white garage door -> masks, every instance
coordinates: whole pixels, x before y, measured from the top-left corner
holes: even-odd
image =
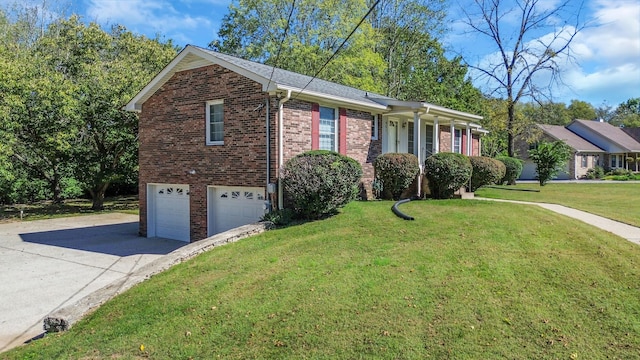
[[[148,231],[149,236],[153,236],[190,242],[190,226],[189,185],[176,185],[162,184],[152,186],[154,197],[153,202],[150,207],[149,216],[149,226],[153,231]]]
[[[265,200],[263,188],[243,187],[209,187],[208,192],[208,198],[209,236],[219,233],[244,225],[259,221],[264,212],[264,204]]]

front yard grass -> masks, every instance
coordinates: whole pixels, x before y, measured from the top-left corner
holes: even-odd
[[[1,355],[5,359],[303,359],[625,359],[638,358],[640,349],[640,247],[598,229],[533,206],[478,201],[450,200],[410,202],[401,208],[417,220],[404,222],[390,212],[391,202],[353,202],[334,218],[272,231],[213,250],[158,275],[110,301],[64,334],[52,335]]]
[[[502,186],[507,189],[530,189],[537,190],[541,192],[534,192],[507,190],[485,187],[476,191],[476,196],[490,198],[494,198],[538,202],[554,203],[585,211],[635,226],[640,226],[640,183],[586,183],[549,183],[541,188],[538,184],[519,184],[515,186]]]
[[[106,198],[104,204],[104,210],[101,212],[97,212],[91,209],[92,203],[90,199],[73,199],[65,200],[60,204],[55,204],[50,201],[44,201],[31,204],[0,205],[0,222],[16,221],[21,219],[21,210],[23,211],[22,220],[27,221],[92,214],[108,212],[120,212],[132,214],[138,214],[138,196],[119,196],[121,197]]]

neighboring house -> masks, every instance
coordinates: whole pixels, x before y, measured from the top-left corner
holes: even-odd
[[[601,148],[606,152],[603,165],[606,169],[625,169],[639,171],[639,167],[638,158],[640,158],[640,143],[621,128],[613,126],[610,124],[602,121],[574,120],[567,128]],[[626,160],[629,158],[633,159],[633,163]]]
[[[349,87],[188,45],[139,93],[126,106],[126,110],[139,112],[139,166],[140,234],[189,241],[199,240],[238,226],[258,221],[267,209],[282,207],[282,191],[278,181],[282,165],[293,156],[312,149],[323,149],[336,151],[356,159],[363,167],[362,189],[364,198],[370,197],[374,171],[372,163],[379,154],[390,152],[407,152],[417,154],[421,163],[432,153],[451,151],[472,155],[480,154],[480,137],[486,132],[477,124],[481,117],[422,102],[401,101]]]
[[[556,175],[556,179],[577,179],[585,177],[587,170],[596,166],[602,166],[604,150],[584,139],[563,126],[537,124],[538,128],[543,132],[538,142],[547,141],[551,142],[560,140],[564,142],[571,148],[572,156],[565,166],[563,170]],[[517,141],[518,152],[524,161],[523,168],[520,179],[535,179],[537,175],[536,166],[530,159],[528,155],[528,151],[534,148],[537,143],[529,144],[523,141]]]
[[[621,168],[638,171],[640,164],[637,160],[640,158],[640,142],[621,129],[605,122],[585,120],[575,120],[565,127],[550,125],[537,125],[542,131],[542,137],[540,141],[553,141],[560,140],[565,142],[572,150],[572,156],[565,169],[557,175],[555,179],[577,179],[584,178],[589,169],[600,166],[608,170]],[[528,156],[528,150],[533,148],[535,144],[529,144],[521,140],[517,140],[516,147],[521,159],[525,161],[520,179],[522,180],[535,179],[537,175],[535,166]],[[632,158],[632,163],[626,160]]]

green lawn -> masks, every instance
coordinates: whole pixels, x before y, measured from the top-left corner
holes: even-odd
[[[640,247],[605,232],[533,206],[478,201],[452,200],[410,202],[401,208],[417,220],[404,222],[390,212],[391,202],[351,203],[340,215],[324,220],[272,231],[219,248],[214,249],[155,277],[110,301],[65,334],[50,336],[0,356],[4,359],[282,359],[498,359],[633,359],[640,355]]]
[[[21,219],[20,211],[22,210],[22,220],[38,220],[92,214],[108,212],[121,212],[133,214],[138,214],[138,196],[120,196],[122,197],[106,198],[104,204],[104,210],[101,212],[97,212],[91,209],[92,204],[91,200],[85,199],[74,199],[66,200],[60,204],[55,204],[49,201],[45,201],[32,204],[0,205],[0,222],[16,221]]]
[[[552,203],[564,205],[623,222],[631,225],[640,226],[640,183],[550,183],[542,187],[537,184],[519,184],[515,186],[502,186],[508,189],[532,189],[537,190],[541,192],[529,192],[488,188],[482,188],[476,191],[476,196],[482,197]]]

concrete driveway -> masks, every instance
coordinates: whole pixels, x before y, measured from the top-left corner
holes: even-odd
[[[114,281],[126,277],[140,267],[188,243],[156,238],[147,239],[138,236],[138,216],[116,213],[58,219],[0,224],[0,353],[42,334],[44,317],[57,309],[70,304]]]

